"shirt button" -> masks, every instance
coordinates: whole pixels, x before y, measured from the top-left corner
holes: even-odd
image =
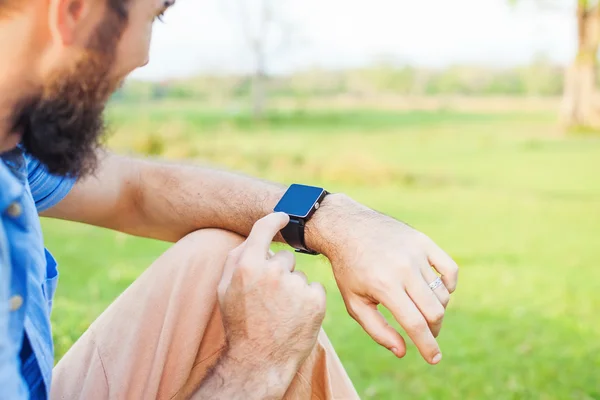
[[[13,202],[15,203],[10,204],[6,210],[7,214],[11,217],[16,218],[22,215],[22,208],[20,204],[16,202]]]
[[[16,311],[20,309],[23,304],[23,299],[21,296],[17,295],[16,295],[10,298],[10,310],[12,311]]]

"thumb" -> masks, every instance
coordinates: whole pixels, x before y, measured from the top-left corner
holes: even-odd
[[[349,306],[350,314],[372,338],[376,342],[394,353],[397,357],[402,358],[406,353],[406,345],[404,340],[400,334],[392,327],[388,323],[382,313],[377,309],[377,305],[373,303],[365,303],[362,299],[358,299]]]
[[[230,252],[224,265],[221,280],[218,287],[218,293],[220,297],[225,293],[231,282],[233,274],[234,273],[244,248],[246,242],[244,242]]]

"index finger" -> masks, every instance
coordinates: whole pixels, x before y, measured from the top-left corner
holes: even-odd
[[[244,242],[230,252],[225,263],[222,276],[219,285],[218,289],[219,293],[223,293],[230,284],[237,263],[244,249],[245,242]]]
[[[277,233],[287,225],[289,221],[289,216],[284,213],[273,213],[264,217],[255,223],[245,243],[243,258],[247,257],[254,261],[255,260],[266,260],[270,249],[270,246]]]
[[[385,298],[382,304],[391,311],[394,317],[403,328],[416,346],[425,360],[431,364],[437,364],[441,359],[441,352],[438,344],[431,331],[424,317],[410,298],[407,293],[403,292],[396,292],[392,298]]]

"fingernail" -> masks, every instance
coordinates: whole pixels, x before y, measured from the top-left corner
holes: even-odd
[[[391,347],[391,351],[395,354],[394,355],[398,356],[398,352],[397,348],[393,347],[392,349]]]
[[[436,364],[440,362],[442,358],[442,354],[440,353],[439,353],[433,357],[432,362],[434,364]]]

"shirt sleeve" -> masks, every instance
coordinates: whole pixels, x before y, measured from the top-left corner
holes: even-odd
[[[19,353],[20,343],[15,343],[10,334],[10,292],[11,272],[7,258],[7,254],[3,254],[3,251],[6,247],[6,238],[4,229],[0,219],[0,386],[2,394],[2,398],[6,398],[18,400],[29,398],[28,391],[24,380],[20,372],[20,366]]]
[[[73,187],[77,179],[72,178],[56,176],[49,173],[45,167],[38,161],[30,156],[26,156],[28,175],[28,179],[32,195],[38,212],[42,212],[51,208],[63,200]]]

